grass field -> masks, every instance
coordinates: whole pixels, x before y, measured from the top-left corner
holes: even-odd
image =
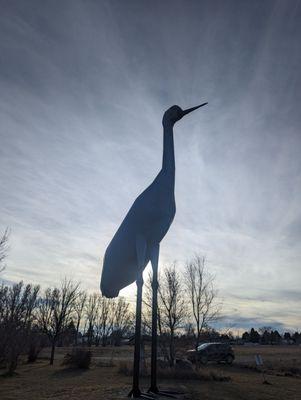
[[[258,346],[254,347],[238,346],[234,347],[236,359],[232,366],[221,364],[210,364],[200,369],[200,379],[189,379],[189,373],[183,374],[179,370],[175,380],[173,372],[169,374],[165,372],[164,379],[160,378],[159,382],[161,387],[181,390],[186,394],[182,398],[194,400],[247,400],[251,399],[266,400],[301,400],[301,346],[291,346],[282,347],[276,346]],[[47,359],[49,351],[45,349],[35,364],[24,364],[19,366],[16,375],[12,377],[0,377],[0,400],[31,400],[54,399],[94,400],[125,399],[127,394],[131,387],[131,376],[120,373],[120,365],[131,364],[133,348],[128,346],[117,348],[92,348],[93,356],[91,368],[87,370],[69,369],[61,365],[63,357],[69,350],[62,348],[57,349],[54,366],[50,366]],[[263,375],[256,367],[254,357],[257,353],[261,354],[264,362],[265,377],[268,383],[263,383]],[[148,386],[149,378],[141,378],[141,385],[145,390]],[[145,354],[149,355],[149,348]]]

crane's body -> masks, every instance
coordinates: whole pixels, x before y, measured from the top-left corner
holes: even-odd
[[[153,271],[152,284],[153,295],[152,304],[152,343],[151,366],[151,384],[149,392],[174,397],[173,395],[159,391],[156,384],[157,344],[157,301],[158,279],[157,281],[159,250],[160,242],[166,234],[174,218],[176,210],[174,191],[175,181],[175,165],[174,150],[173,127],[175,123],[188,113],[206,104],[184,110],[177,106],[173,106],[164,113],[163,120],[164,133],[163,148],[163,157],[162,168],[155,179],[136,199],[107,248],[105,253],[101,281],[101,290],[103,295],[110,298],[118,296],[121,289],[136,281],[137,285],[135,340],[133,386],[129,396],[135,398],[154,399],[149,394],[142,394],[139,388],[141,320],[141,310],[143,281],[142,274],[145,267],[151,261]]]
[[[161,242],[168,230],[174,218],[176,210],[174,192],[174,175],[162,169],[150,186],[137,197],[110,243],[105,253],[102,280],[102,293],[108,297],[116,297],[122,288],[136,281],[138,274],[141,273],[150,260],[151,253],[153,246]],[[145,259],[142,265],[138,265],[136,245],[137,237],[143,238],[146,243]]]

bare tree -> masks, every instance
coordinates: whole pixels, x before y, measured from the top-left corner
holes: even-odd
[[[28,340],[34,316],[33,312],[36,305],[37,296],[39,291],[39,286],[27,285],[25,287],[22,281],[10,287],[2,285],[0,288],[0,335],[1,339],[0,344],[0,359],[4,360],[8,366],[8,373],[11,375],[17,367],[18,359],[21,353],[28,345]]]
[[[198,345],[202,331],[206,328],[219,317],[221,306],[216,300],[217,295],[217,291],[214,287],[214,276],[206,271],[205,258],[198,255],[195,255],[193,259],[188,262],[184,273],[185,283],[188,298],[191,306],[191,310],[196,326],[195,338],[196,340],[196,346]]]
[[[96,323],[96,344],[98,345],[101,339],[102,346],[106,346],[108,337],[112,331],[113,326],[114,322],[114,300],[103,297],[100,297],[99,304],[99,310]]]
[[[84,291],[79,292],[79,293],[74,306],[74,309],[76,317],[76,330],[75,345],[79,344],[78,343],[78,339],[80,323],[81,323],[87,298],[87,293]]]
[[[118,346],[120,343],[123,336],[129,331],[133,324],[134,319],[132,314],[130,311],[129,303],[123,298],[121,297],[114,303],[113,307],[114,319],[113,326],[113,330],[112,334],[114,338],[114,344]]]
[[[9,230],[7,227],[6,229],[0,238],[0,273],[5,269],[4,260],[6,258],[8,250],[9,231]]]
[[[95,324],[97,317],[99,309],[99,295],[95,293],[90,295],[89,296],[87,300],[85,308],[85,312],[88,328],[87,334],[88,338],[88,346],[91,347],[93,339],[94,333]]]
[[[38,318],[40,325],[44,332],[48,337],[51,343],[51,352],[50,363],[52,366],[54,359],[55,347],[59,338],[67,328],[71,321],[78,293],[79,284],[74,284],[71,280],[63,279],[60,289],[56,288],[52,289],[48,287],[44,293],[44,297],[39,300],[39,307]]]
[[[176,330],[181,327],[186,317],[187,310],[186,308],[184,296],[181,279],[179,273],[177,272],[175,262],[174,264],[166,268],[160,278],[160,282],[158,290],[159,297],[158,300],[159,314],[158,323],[159,331],[162,335],[164,331],[169,336],[169,353],[168,357],[170,365],[173,366],[175,361],[175,338]]]

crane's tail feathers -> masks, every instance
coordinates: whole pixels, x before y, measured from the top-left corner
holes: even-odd
[[[119,293],[119,291],[118,289],[105,287],[101,283],[100,288],[101,292],[103,296],[109,298],[113,298],[118,297]]]

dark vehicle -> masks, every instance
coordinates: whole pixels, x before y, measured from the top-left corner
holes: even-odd
[[[235,357],[233,349],[229,344],[221,343],[215,342],[217,343],[204,343],[198,346],[196,350],[189,350],[187,353],[187,358],[192,362],[199,362],[204,365],[209,361],[214,361],[219,362],[223,361],[230,365],[234,362]]]

